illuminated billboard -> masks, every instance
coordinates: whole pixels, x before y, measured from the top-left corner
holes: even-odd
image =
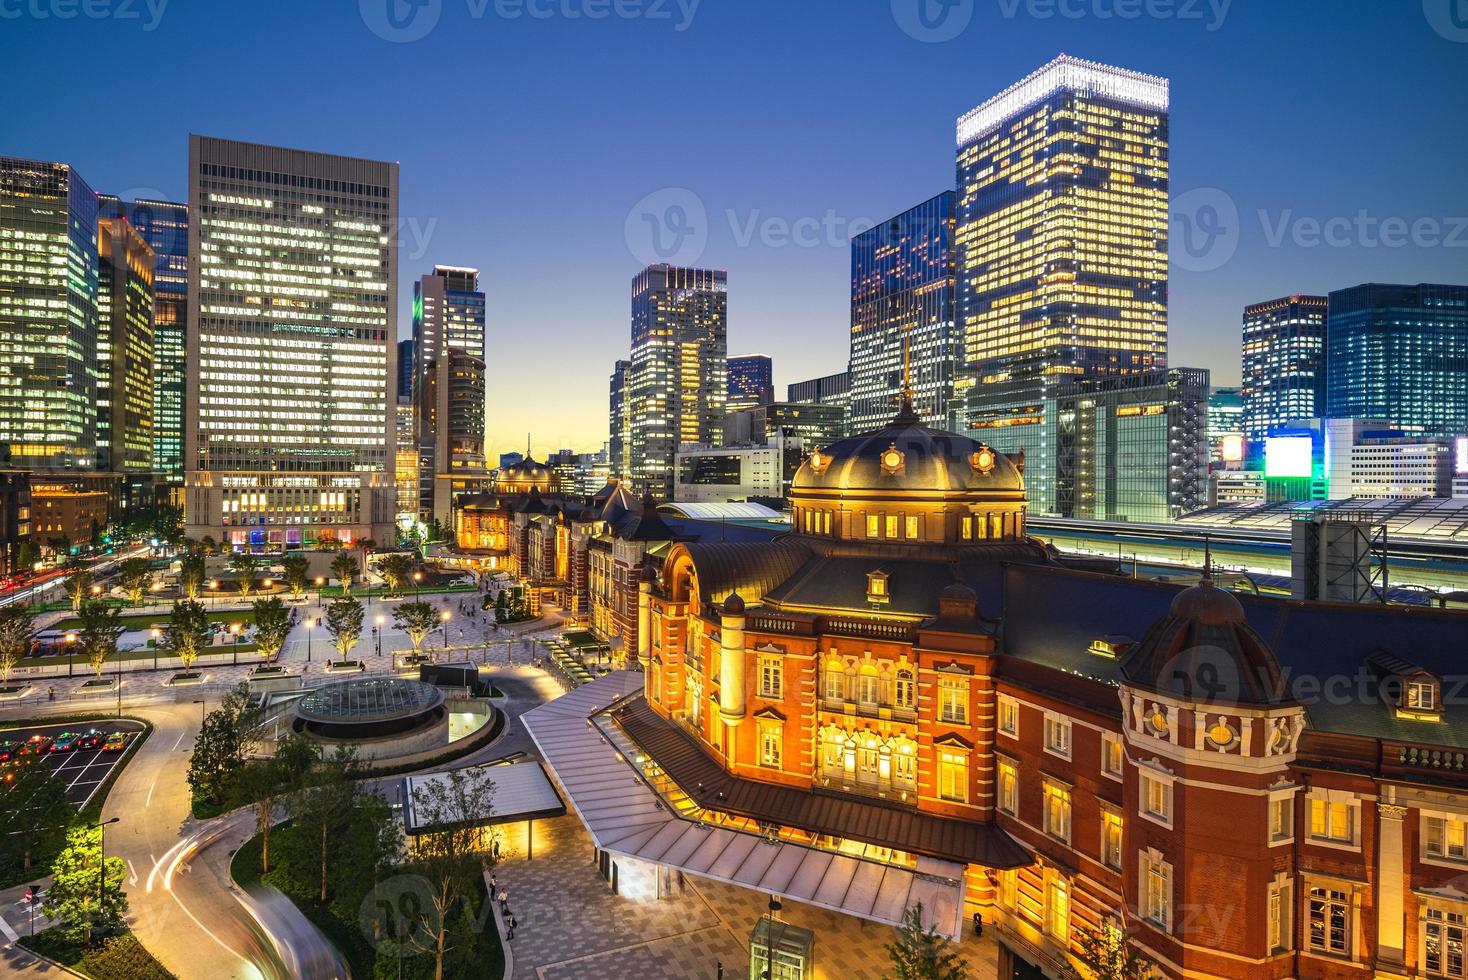
[[[1222,460],[1226,462],[1238,462],[1242,460],[1244,455],[1244,444],[1243,437],[1239,435],[1225,435],[1220,441],[1220,452]]]
[[[1265,439],[1265,478],[1310,478],[1313,474],[1313,439],[1308,436],[1276,436]]]

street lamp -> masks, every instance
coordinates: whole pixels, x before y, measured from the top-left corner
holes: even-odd
[[[220,587],[220,582],[216,579],[211,579],[208,584],[209,591],[217,593],[214,597],[217,606],[218,597],[217,591]]]
[[[317,622],[315,618],[308,617],[305,624],[308,631],[308,663],[312,661],[312,631]]]
[[[78,639],[77,634],[73,631],[68,631],[64,637],[64,641],[67,647],[68,663],[68,677],[73,676],[73,654],[72,649]]]
[[[120,822],[120,817],[115,817],[91,826],[91,829],[100,829],[99,842],[99,868],[98,901],[100,907],[104,902],[105,870],[105,826]]]
[[[236,667],[238,663],[238,643],[241,631],[241,624],[236,622],[229,625],[229,631],[233,639],[233,663]]]
[[[376,617],[376,623],[373,630],[376,643],[376,655],[380,658],[382,654],[381,639],[381,630],[384,623],[384,617],[380,615]]]
[[[448,644],[447,629],[448,623],[451,618],[451,612],[447,609],[443,609],[440,615],[441,620],[443,624],[443,646],[446,651],[448,648]]]
[[[156,672],[158,668],[158,642],[162,634],[162,630],[156,626],[149,629],[150,636],[153,641],[153,668]]]
[[[326,581],[325,577],[319,576],[315,580],[318,590],[318,606],[323,605],[323,592]]]

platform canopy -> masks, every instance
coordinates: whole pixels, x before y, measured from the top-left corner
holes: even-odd
[[[527,760],[511,764],[492,764],[484,767],[489,773],[493,788],[490,813],[481,825],[488,826],[563,815],[565,806],[551,781],[537,762]],[[422,822],[414,804],[414,791],[435,783],[447,783],[447,772],[410,775],[403,780],[403,815],[405,832],[410,838],[432,832],[436,827]]]

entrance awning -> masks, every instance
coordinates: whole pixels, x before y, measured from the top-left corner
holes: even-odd
[[[964,888],[963,864],[920,856],[916,869],[904,868],[680,817],[643,780],[636,770],[589,720],[621,697],[641,691],[642,674],[617,671],[524,714],[522,719],[546,763],[598,848],[623,857],[647,862],[885,924],[899,926],[907,907],[922,902],[925,924],[954,939],[961,935]]]

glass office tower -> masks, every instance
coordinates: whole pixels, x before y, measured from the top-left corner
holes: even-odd
[[[125,217],[100,217],[98,241],[99,269],[97,365],[96,435],[98,467],[115,472],[152,473],[154,456],[154,252]]]
[[[630,474],[628,455],[631,443],[630,420],[627,412],[628,384],[632,366],[630,360],[617,360],[609,380],[609,437],[607,448],[610,471],[613,477],[619,480],[627,480]]]
[[[974,371],[973,384],[1032,373],[1056,379],[1145,371],[1167,365],[1169,138],[1169,88],[1167,79],[1062,56],[960,118],[957,127],[957,299],[966,366]]]
[[[189,330],[187,346],[186,534],[198,540],[208,535],[233,550],[268,551],[301,547],[335,548],[369,538],[384,546],[395,541],[395,388],[398,165],[192,135],[190,139]]]
[[[636,493],[672,500],[675,454],[682,444],[716,445],[721,436],[727,396],[727,277],[725,271],[685,268],[658,263],[637,274],[632,285],[631,362],[627,407],[631,440],[629,463]]]
[[[1456,437],[1468,432],[1468,286],[1435,284],[1401,285],[1371,283],[1332,292],[1328,298],[1326,411],[1330,418],[1360,418],[1384,420],[1399,428],[1430,437]]]
[[[413,312],[413,345],[416,361],[414,409],[419,443],[420,475],[420,518],[449,523],[454,492],[472,489],[466,481],[488,479],[485,457],[486,332],[486,296],[479,288],[478,269],[438,265],[415,284]]]
[[[947,429],[954,383],[963,348],[955,330],[953,237],[955,194],[949,190],[855,237],[852,243],[852,276],[850,365],[851,382],[850,423],[854,431],[866,431],[884,426],[899,409],[904,385],[904,359],[909,359],[914,410],[926,423]]]
[[[1255,452],[1263,451],[1263,440],[1277,428],[1291,422],[1322,417],[1325,405],[1326,363],[1326,298],[1321,296],[1295,295],[1246,306],[1243,316],[1242,381],[1244,435]]]
[[[0,156],[0,456],[0,463],[19,469],[86,470],[95,466],[97,304],[98,298],[98,205],[96,193],[66,164]]]
[[[731,412],[751,409],[772,403],[774,395],[772,360],[768,355],[758,355],[732,356],[727,358],[727,396],[726,411]]]

